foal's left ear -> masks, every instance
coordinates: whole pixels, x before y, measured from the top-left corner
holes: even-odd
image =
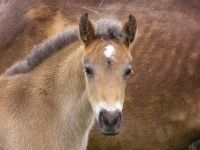
[[[130,46],[131,42],[134,40],[136,33],[137,26],[137,22],[134,16],[130,15],[129,14],[129,18],[128,22],[125,23],[123,28],[126,35],[125,42],[126,45],[129,46]]]
[[[87,13],[83,14],[80,18],[79,24],[79,28],[80,36],[85,45],[87,45],[93,40],[95,36],[94,37],[95,32],[94,34],[94,28],[91,22],[88,18],[88,14]]]

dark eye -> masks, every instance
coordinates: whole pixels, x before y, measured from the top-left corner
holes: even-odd
[[[127,77],[132,73],[133,73],[132,68],[127,68],[124,73],[124,76]]]
[[[84,69],[88,77],[92,77],[94,74],[94,72],[92,68],[88,66],[84,66],[86,67]]]

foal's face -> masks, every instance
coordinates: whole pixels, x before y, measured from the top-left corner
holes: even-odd
[[[80,37],[85,45],[85,52],[83,60],[83,66],[85,74],[86,85],[89,97],[89,100],[96,115],[96,118],[99,124],[102,133],[108,135],[113,135],[118,133],[122,118],[122,110],[125,94],[125,89],[127,80],[131,73],[133,72],[132,67],[132,58],[129,49],[130,43],[134,40],[136,29],[137,24],[135,18],[131,15],[129,16],[129,20],[124,24],[123,28],[119,29],[123,34],[124,40],[122,41],[115,37],[118,31],[116,28],[110,28],[106,30],[108,24],[104,24],[104,28],[101,26],[103,32],[110,35],[112,40],[104,40],[101,38],[96,38],[95,29],[89,19],[87,13],[81,16],[79,24]]]
[[[90,102],[95,113],[98,122],[100,127],[103,134],[117,134],[119,129],[122,118],[121,114],[124,100],[126,83],[128,78],[133,72],[132,67],[132,58],[128,49],[124,44],[116,43],[112,41],[94,40],[87,48],[86,46],[85,55],[83,60],[84,72],[85,70],[86,83]]]

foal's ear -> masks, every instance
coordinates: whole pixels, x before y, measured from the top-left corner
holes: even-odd
[[[136,34],[137,24],[137,22],[134,16],[130,15],[129,14],[129,18],[128,22],[125,23],[123,28],[125,32],[126,36],[125,41],[125,43],[128,47],[134,39]]]
[[[82,40],[85,44],[86,45],[88,45],[94,38],[94,28],[91,22],[88,18],[88,14],[87,13],[83,14],[80,18],[79,24],[79,28],[80,36]]]

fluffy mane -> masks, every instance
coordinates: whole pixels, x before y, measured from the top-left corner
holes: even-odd
[[[10,67],[5,73],[5,75],[14,75],[19,74],[26,73],[32,70],[38,66],[39,64],[52,55],[57,52],[61,50],[65,47],[76,41],[78,41],[79,38],[78,33],[78,28],[76,27],[67,30],[62,33],[61,33],[54,37],[50,38],[38,45],[34,46],[29,55],[24,58],[23,60],[19,61]]]
[[[59,34],[56,36],[52,38],[50,38],[38,45],[34,46],[30,53],[30,54],[20,61],[19,61],[12,66],[8,69],[6,70],[5,75],[14,75],[19,74],[26,73],[32,70],[38,66],[39,64],[52,55],[57,52],[61,50],[72,43],[79,40],[79,34],[78,27],[74,27],[69,29],[64,32]],[[95,37],[101,39],[115,39],[122,42],[124,41],[125,37],[121,23],[122,22],[116,21],[118,20],[112,19],[111,19],[104,18],[97,20],[95,24]]]
[[[126,35],[125,34],[123,30],[123,26],[122,26],[121,22],[116,19],[103,18],[98,20],[97,20],[95,24],[95,36],[96,38],[105,39],[105,40],[108,39],[115,39],[119,41],[124,42],[125,40]]]

